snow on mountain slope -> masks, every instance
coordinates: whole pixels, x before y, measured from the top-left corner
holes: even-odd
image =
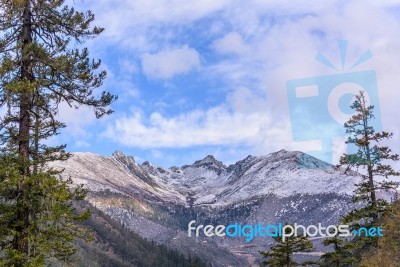
[[[149,169],[147,163],[144,167],[155,175],[161,177],[163,181],[183,192],[187,192],[195,200],[194,204],[207,204],[220,205],[244,200],[252,197],[273,194],[283,197],[298,194],[314,194],[325,193],[350,194],[354,189],[354,185],[360,177],[354,171],[349,175],[343,175],[339,170],[335,170],[333,166],[301,152],[290,152],[283,150],[265,156],[257,157],[250,156],[234,164],[227,167],[213,157],[209,156],[191,165],[186,165],[180,168],[175,167],[159,172],[154,169]]]
[[[254,196],[270,194],[274,194],[278,196],[288,196],[298,194],[311,194],[328,193],[333,192],[339,194],[351,194],[354,189],[354,185],[360,177],[355,173],[351,175],[343,175],[340,171],[336,170],[330,165],[306,154],[299,152],[288,152],[284,150],[260,157],[249,157],[241,164],[236,164],[232,166],[232,170],[228,170],[226,174],[228,183],[223,191],[216,197],[218,202],[222,202],[229,203],[241,200]]]
[[[126,195],[143,194],[148,197],[153,197],[173,202],[184,202],[186,197],[176,191],[172,188],[165,188],[158,178],[146,172],[134,161],[133,157],[128,157],[119,152],[115,152],[112,157],[106,157],[92,153],[73,153],[72,157],[66,161],[62,162],[52,162],[49,167],[60,170],[64,169],[62,176],[65,178],[71,177],[75,184],[82,184],[91,191],[100,191],[109,190],[113,192],[121,193]]]
[[[140,164],[136,163],[133,157],[126,156],[120,152],[115,152],[110,158],[90,153],[76,153],[66,162],[53,163],[51,167],[65,168],[64,177],[71,176],[75,183],[83,184],[91,191],[109,190],[126,194],[139,193],[165,201],[184,203],[189,199],[196,205],[224,205],[258,196],[273,194],[282,197],[298,194],[317,194],[322,193],[351,194],[355,183],[361,178],[355,172],[350,175],[344,175],[329,164],[301,152],[289,152],[281,149],[281,151],[258,157],[250,156],[227,167],[210,155],[190,165],[165,169],[147,162]]]
[[[64,168],[63,177],[71,177],[76,184],[84,184],[89,191],[87,199],[90,203],[143,237],[182,251],[186,256],[195,255],[210,262],[214,266],[247,266],[255,263],[247,259],[248,254],[255,259],[260,256],[258,252],[271,244],[272,240],[267,238],[256,238],[248,245],[242,239],[194,238],[187,237],[187,223],[194,219],[200,224],[225,225],[236,222],[252,224],[261,223],[276,223],[288,221],[306,224],[322,223],[324,225],[336,224],[341,216],[351,209],[351,194],[360,177],[356,172],[346,176],[328,164],[301,152],[290,152],[282,150],[263,156],[249,156],[228,167],[210,155],[189,165],[165,169],[148,162],[138,164],[133,157],[127,156],[120,152],[115,152],[110,158],[90,153],[74,153],[70,159],[64,162],[53,162],[50,167],[59,169]]]

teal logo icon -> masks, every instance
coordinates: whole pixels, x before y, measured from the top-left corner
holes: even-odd
[[[344,128],[344,124],[352,115],[353,111],[350,107],[354,100],[354,96],[360,91],[364,91],[370,105],[374,105],[374,110],[375,118],[373,127],[378,131],[382,129],[376,73],[372,70],[355,71],[356,68],[366,61],[372,58],[372,54],[369,50],[362,54],[357,61],[351,64],[349,68],[346,68],[347,41],[339,41],[341,68],[337,67],[333,63],[320,53],[316,55],[315,59],[335,72],[332,75],[320,76],[297,79],[287,81],[287,94],[288,98],[291,127],[293,140],[297,142],[314,141],[320,143],[320,148],[314,151],[304,151],[309,154],[325,161],[329,163],[333,163],[333,154],[334,140],[346,136]],[[353,150],[348,147],[347,150]]]

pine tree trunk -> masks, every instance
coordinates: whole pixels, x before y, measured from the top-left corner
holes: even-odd
[[[374,184],[374,180],[371,163],[371,150],[369,144],[369,139],[367,130],[368,126],[368,121],[366,117],[367,116],[366,114],[363,120],[364,126],[363,124],[364,130],[364,137],[366,144],[366,155],[368,162],[367,173],[368,171],[368,179],[369,187],[371,194],[371,206],[373,210],[372,217],[373,215],[373,223],[377,223],[378,217],[376,210],[376,194]],[[365,103],[363,103],[365,109]]]
[[[289,241],[287,241],[286,244],[286,257],[287,267],[290,267],[290,260],[291,262],[290,258],[291,254],[290,250]]]
[[[37,106],[35,113],[34,132],[34,143],[33,154],[32,158],[34,163],[33,168],[33,175],[35,175],[38,173],[39,165],[39,161],[38,163],[39,157],[39,134],[40,120],[40,116],[39,112],[40,112],[39,108]]]
[[[372,168],[369,164],[368,169],[369,186],[371,191],[371,204],[373,211],[373,222],[376,223],[378,219],[378,215],[376,211],[376,195],[374,185],[374,183],[372,171]]]
[[[19,136],[19,151],[22,163],[22,167],[21,171],[23,175],[29,175],[29,143],[30,117],[31,95],[30,88],[26,88],[24,91],[20,92],[20,103]],[[32,64],[30,52],[28,51],[29,47],[32,43],[32,27],[30,5],[30,0],[27,0],[23,15],[22,38],[22,49],[21,72],[21,80],[24,82],[33,82]]]
[[[19,102],[19,127],[18,146],[20,162],[20,172],[23,178],[29,175],[29,159],[30,119],[31,93],[29,88],[25,88],[19,92],[20,95]],[[21,81],[24,82],[33,81],[31,56],[29,51],[29,47],[32,43],[32,27],[30,5],[30,0],[26,0],[23,15],[23,20],[21,40],[22,44],[21,63]],[[14,241],[14,248],[21,254],[27,255],[29,251],[29,244],[27,238],[27,229],[29,226],[29,211],[26,207],[17,212],[16,220],[21,224],[16,230],[18,231],[19,235],[17,235]],[[19,189],[19,194],[18,198],[21,199],[29,188],[22,182]],[[19,267],[25,264],[22,262],[16,262],[14,267]]]

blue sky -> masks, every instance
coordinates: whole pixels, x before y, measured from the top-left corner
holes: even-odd
[[[118,149],[140,161],[147,160],[164,167],[187,164],[211,154],[228,165],[249,155],[263,155],[280,149],[310,151],[320,149],[321,143],[317,139],[300,142],[294,141],[289,112],[291,107],[286,91],[286,83],[290,80],[349,72],[348,68],[366,51],[370,50],[374,57],[350,71],[374,70],[376,75],[383,128],[396,133],[393,144],[398,143],[399,127],[395,116],[400,112],[397,102],[399,97],[400,41],[399,1],[327,1],[251,0],[246,1],[212,0],[191,1],[179,0],[119,0],[75,1],[76,8],[83,10],[91,9],[97,17],[95,24],[107,28],[99,38],[86,42],[93,57],[102,59],[104,69],[108,70],[108,77],[102,88],[118,95],[120,99],[113,104],[114,114],[97,121],[88,109],[71,110],[61,106],[61,119],[69,125],[55,141],[67,143],[69,151],[88,151],[108,155]],[[315,57],[318,52],[324,55],[335,65],[342,66],[338,45],[338,40],[348,40],[345,69],[334,70],[318,62]],[[344,148],[342,140],[338,139],[333,142],[334,161]],[[329,122],[322,119],[315,122],[328,132],[333,131]]]

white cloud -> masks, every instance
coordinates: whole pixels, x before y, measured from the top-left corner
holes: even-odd
[[[95,116],[94,111],[92,108],[85,106],[81,106],[77,109],[73,107],[70,107],[66,102],[61,102],[59,105],[59,111],[56,117],[57,120],[61,122],[66,124],[66,128],[61,129],[61,135],[53,136],[46,140],[46,144],[50,146],[54,146],[62,144],[70,144],[77,148],[84,148],[86,149],[91,146],[90,140],[96,133],[92,130],[94,129],[93,125],[97,120]]]
[[[90,125],[96,121],[96,117],[92,108],[86,106],[82,106],[77,109],[68,105],[63,101],[59,106],[59,111],[57,119],[62,122],[66,124],[67,126],[65,130],[68,134],[74,137],[86,137],[91,134],[88,130]]]
[[[260,96],[256,96],[251,90],[245,87],[240,87],[227,96],[227,102],[230,107],[237,112],[245,114],[258,113],[267,113],[268,109],[267,110],[267,105],[265,95]]]
[[[115,9],[107,10],[110,12],[116,10],[120,12],[124,11],[124,14],[134,14],[138,16],[134,17],[118,17],[119,22],[115,22],[122,24],[124,20],[135,19],[136,22],[147,23],[187,23],[209,15],[222,9],[228,5],[231,1],[227,0],[217,0],[219,1],[211,0],[194,1],[176,0],[164,0],[142,1],[130,1],[128,0],[115,2],[104,0],[95,2],[99,7],[108,8],[112,6]],[[128,23],[126,24],[130,25],[132,24]]]
[[[255,113],[251,114],[231,113],[223,105],[206,111],[197,110],[182,114],[176,117],[168,118],[158,113],[152,113],[148,119],[137,112],[128,117],[123,117],[118,119],[110,126],[104,134],[105,136],[125,145],[134,147],[147,148],[180,148],[201,145],[220,145],[235,144],[248,141],[256,137],[260,129],[260,125],[267,119],[264,115]]]
[[[103,41],[97,43],[98,46],[107,46],[111,44],[119,46],[129,50],[133,49],[137,52],[143,53],[160,49],[158,40],[168,38],[176,38],[172,35],[168,37],[169,33],[173,32],[174,27],[182,25],[189,25],[198,20],[221,11],[229,6],[231,0],[207,0],[197,1],[175,0],[162,0],[142,1],[122,0],[118,1],[102,0],[88,2],[83,4],[86,8],[89,7],[96,15],[96,23],[107,29],[99,39]]]
[[[183,0],[129,1],[118,1],[98,0],[92,6],[101,23],[107,27],[104,45],[115,45],[136,54],[142,62],[142,72],[152,79],[168,79],[180,74],[195,71],[212,81],[223,81],[226,85],[225,92],[232,92],[232,88],[240,88],[227,96],[225,102],[208,109],[186,110],[179,115],[169,116],[163,110],[149,114],[137,112],[119,118],[107,131],[107,136],[118,142],[132,146],[155,148],[162,147],[185,147],[212,144],[221,145],[245,142],[253,145],[252,151],[263,154],[272,147],[281,148],[294,148],[290,126],[286,90],[286,80],[343,73],[329,69],[314,60],[316,53],[320,51],[340,67],[340,56],[338,52],[337,39],[348,39],[347,63],[351,64],[364,52],[370,48],[375,57],[353,71],[372,69],[376,70],[384,128],[394,132],[399,130],[397,115],[400,111],[398,86],[400,82],[398,72],[400,68],[400,22],[392,6],[400,2],[395,0],[381,1],[306,1],[278,0],[272,1],[250,0],[245,3],[238,1],[187,1]],[[205,36],[210,39],[202,40],[201,49],[194,50],[187,40]],[[196,23],[202,19],[209,21],[209,27]],[[204,55],[212,60],[200,62],[204,53],[215,53]],[[312,149],[318,145],[306,144],[302,149]],[[192,26],[193,32],[188,33],[185,29]],[[221,57],[221,55],[235,55],[235,57]],[[188,45],[179,48],[183,43]],[[338,151],[344,148],[336,147]]]
[[[252,95],[248,89],[244,88],[240,88],[229,95],[226,103],[214,107],[207,110],[192,110],[174,117],[167,117],[158,112],[154,112],[148,117],[137,111],[130,115],[121,117],[109,126],[103,135],[115,141],[128,146],[144,148],[180,148],[193,146],[210,145],[234,145],[252,142],[253,139],[259,139],[262,134],[261,129],[266,127],[264,125],[269,123],[270,118],[261,110],[255,109],[259,104],[261,108],[263,102],[258,96]]]
[[[249,49],[242,39],[241,35],[235,32],[230,32],[220,39],[216,40],[214,43],[214,47],[218,53],[227,54],[243,54],[250,51],[249,50]]]
[[[150,78],[161,79],[167,79],[171,78],[176,75],[186,73],[199,67],[200,65],[200,57],[197,51],[191,48],[184,46],[184,47],[160,52],[155,54],[144,54],[142,58],[142,64],[144,73]]]

